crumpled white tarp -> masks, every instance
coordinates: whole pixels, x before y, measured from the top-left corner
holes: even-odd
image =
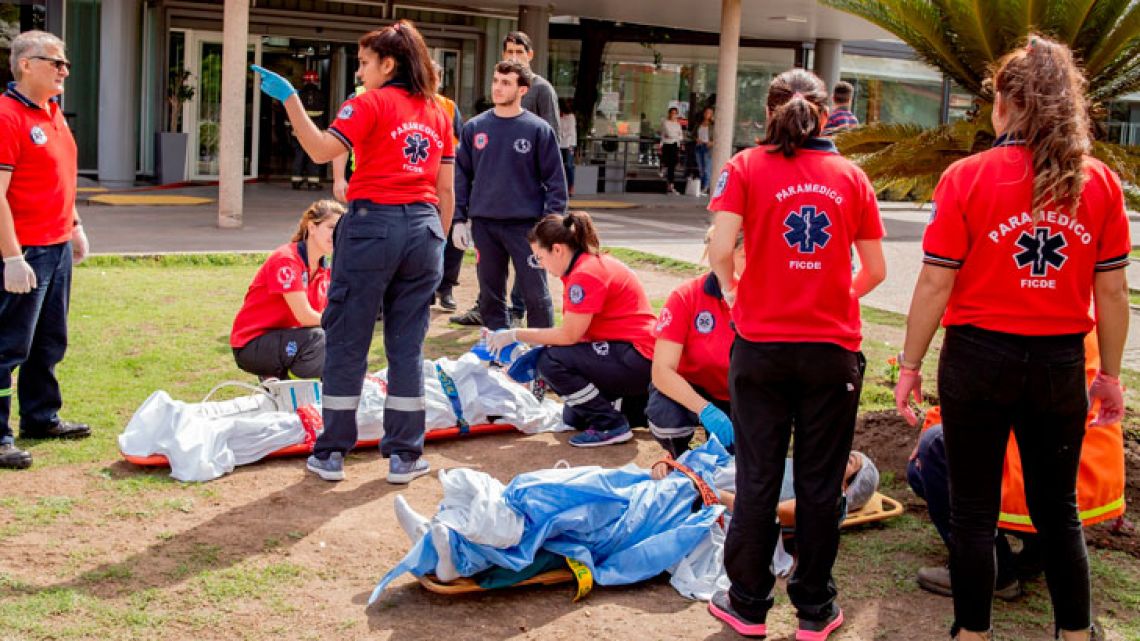
[[[281,448],[304,442],[305,434],[297,415],[291,412],[277,412],[268,396],[256,394],[218,402],[190,403],[175,400],[161,389],[148,397],[135,413],[119,438],[120,452],[133,456],[164,455],[170,461],[172,477],[185,481],[202,481],[214,479],[232,471],[234,466],[252,463]],[[470,425],[493,422],[512,424],[522,432],[530,434],[571,429],[562,422],[562,404],[549,399],[539,402],[528,389],[511,380],[498,368],[489,368],[469,352],[457,360],[444,358],[423,363],[427,406],[426,431],[450,428],[456,425],[457,419],[450,400],[444,392],[436,371],[437,364],[454,380],[466,420]],[[383,412],[387,369],[365,379],[357,413],[359,440],[377,440],[383,435]]]
[[[441,470],[438,474],[444,493],[439,511],[433,518],[474,543],[500,548],[510,547],[520,542],[524,528],[524,518],[507,505],[503,498],[505,486],[490,475],[465,468],[458,468],[453,470]]]

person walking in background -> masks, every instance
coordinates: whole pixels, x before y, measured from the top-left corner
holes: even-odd
[[[1067,45],[1033,34],[1027,45],[1001,57],[992,76],[994,148],[957,161],[944,172],[934,192],[932,215],[923,239],[924,258],[911,303],[895,396],[898,410],[913,426],[917,419],[908,402],[921,399],[921,366],[940,322],[946,330],[937,368],[950,491],[950,575],[955,609],[951,635],[962,641],[989,640],[995,581],[995,531],[999,516],[1003,467],[1011,426],[1019,448],[1027,507],[1040,538],[1057,635],[1067,641],[1089,640],[1092,622],[1089,563],[1076,496],[1079,464],[1090,398],[1101,403],[1091,429],[1121,420],[1125,409],[1119,375],[1130,315],[1126,270],[1131,249],[1129,222],[1120,177],[1094,156],[1085,80]],[[1091,384],[1086,386],[1084,335],[1096,327],[1101,365]]]
[[[577,144],[577,122],[569,99],[564,99],[560,101],[559,131],[560,147],[569,196],[573,196],[574,192],[575,166],[575,151]]]
[[[71,68],[61,39],[42,31],[27,31],[13,38],[9,52],[14,79],[0,99],[0,253],[3,257],[3,289],[0,293],[0,468],[28,468],[32,463],[32,454],[16,447],[9,421],[13,394],[20,400],[20,439],[73,439],[90,437],[90,426],[60,419],[63,399],[55,369],[65,355],[68,342],[68,313],[73,265],[82,262],[90,249],[75,206],[78,176],[76,144],[58,101]],[[13,371],[19,369],[19,384],[13,390]]]
[[[445,230],[450,226],[454,205],[454,146],[450,121],[435,97],[437,79],[424,39],[410,22],[402,20],[364,35],[359,42],[357,74],[367,91],[345,102],[329,130],[321,131],[306,115],[294,88],[282,77],[256,66],[264,92],[283,103],[301,143],[316,162],[326,162],[353,149],[358,166],[348,186],[349,209],[337,226],[328,306],[321,319],[326,338],[322,407],[323,427],[305,467],[327,481],[342,481],[344,456],[358,441],[356,417],[377,315],[382,306],[384,313],[384,346],[389,368],[380,454],[390,458],[387,479],[390,483],[407,483],[430,470],[423,453],[426,405],[422,363],[423,345],[430,318],[430,304],[441,278]]]
[[[851,110],[854,93],[854,86],[845,81],[838,81],[832,92],[832,109],[826,125],[823,131],[823,136],[831,136],[842,131],[858,127],[861,123]]]
[[[675,107],[669,107],[666,118],[662,120],[660,129],[661,143],[660,141],[661,151],[660,155],[662,168],[664,169],[667,185],[666,194],[676,194],[675,183],[675,171],[679,156],[679,150],[683,132],[678,116],[679,110]]]
[[[709,187],[712,158],[711,154],[714,141],[714,107],[708,106],[703,109],[700,119],[694,129],[695,156],[699,174],[701,195],[707,195]]]
[[[511,326],[507,305],[508,264],[514,266],[516,283],[521,287],[526,307],[528,327],[550,327],[553,323],[553,309],[544,271],[534,257],[526,235],[543,215],[564,212],[567,202],[565,179],[555,133],[545,121],[521,107],[521,98],[527,91],[530,73],[518,62],[504,61],[495,66],[492,94],[496,107],[473,118],[464,126],[457,158],[456,211],[452,242],[463,250],[473,245],[478,249],[479,310],[484,326],[492,330],[506,329]]]

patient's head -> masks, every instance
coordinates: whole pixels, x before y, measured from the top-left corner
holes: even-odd
[[[877,490],[879,482],[879,472],[873,462],[863,453],[856,451],[852,451],[849,456],[845,472],[844,483],[848,504],[848,511],[854,511],[863,507],[871,498]]]

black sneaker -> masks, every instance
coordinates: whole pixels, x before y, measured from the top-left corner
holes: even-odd
[[[714,594],[708,605],[709,612],[715,617],[728,625],[739,634],[746,637],[761,638],[767,637],[766,624],[763,620],[758,622],[748,619],[733,609],[727,591],[721,591]]]
[[[0,444],[0,469],[24,469],[29,468],[32,464],[32,457],[31,453],[20,449],[11,443]]]
[[[824,620],[820,621],[812,621],[803,619],[799,619],[799,625],[795,637],[796,641],[826,641],[830,634],[840,627],[844,622],[842,610],[837,606],[833,605],[833,612],[831,616]]]
[[[45,428],[34,428],[21,424],[20,429],[20,439],[82,439],[91,436],[91,427],[85,424],[62,420],[56,424]]]
[[[448,311],[457,311],[457,304],[451,292],[441,293],[438,296],[438,303],[441,309]]]
[[[450,317],[450,322],[465,326],[483,327],[483,321],[477,305],[463,314]]]

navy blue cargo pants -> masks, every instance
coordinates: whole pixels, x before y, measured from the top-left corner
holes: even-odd
[[[13,294],[0,289],[0,444],[15,442],[9,421],[13,391],[13,370],[20,369],[17,393],[20,401],[21,432],[26,435],[44,431],[59,423],[59,411],[62,405],[61,391],[55,375],[55,366],[63,359],[67,345],[67,323],[72,271],[72,249],[70,241],[53,245],[24,247],[25,260],[35,272],[37,287],[27,294]]]
[[[700,417],[650,384],[648,401],[646,412],[650,432],[666,451],[676,458],[689,449],[690,443],[697,428],[701,424]],[[731,407],[729,401],[716,399],[701,388],[693,385],[694,391],[723,411],[726,415],[731,416]],[[728,449],[733,452],[731,444]]]
[[[441,278],[444,234],[437,208],[429,204],[384,205],[354,200],[336,228],[328,305],[321,318],[326,337],[322,408],[324,429],[314,445],[314,455],[324,460],[333,452],[346,453],[357,443],[356,413],[367,368],[367,360],[378,311],[384,306],[384,344],[388,365],[388,385],[384,411],[384,435],[379,448],[385,457],[398,453],[404,460],[414,460],[422,454],[426,410],[422,361],[423,344],[430,319],[430,305]]]

